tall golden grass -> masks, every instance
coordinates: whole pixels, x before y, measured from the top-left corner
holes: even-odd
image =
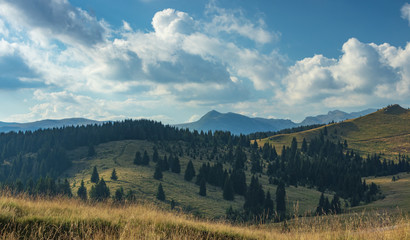
[[[14,196],[3,193],[0,198],[0,239],[7,239],[321,239],[410,239],[410,227],[408,214],[397,211],[393,213],[377,212],[344,215],[294,218],[286,223],[256,224],[233,224],[223,221],[213,221],[200,219],[181,213],[159,209],[154,205],[146,203],[120,206],[109,203],[85,203],[77,199],[57,198],[50,199],[44,198],[30,198],[26,196]]]

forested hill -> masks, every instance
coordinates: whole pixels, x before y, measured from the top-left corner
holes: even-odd
[[[0,160],[3,164],[0,167],[0,181],[21,179],[22,180],[30,178],[35,179],[41,176],[47,176],[56,177],[63,171],[71,166],[71,161],[66,157],[66,152],[82,146],[92,147],[99,144],[112,141],[129,140],[170,141],[184,141],[194,144],[200,141],[216,142],[214,144],[228,144],[228,142],[245,145],[249,143],[249,139],[244,136],[233,136],[228,132],[204,133],[192,132],[163,124],[149,120],[125,120],[120,122],[109,122],[99,125],[76,126],[39,130],[35,131],[2,133],[0,135]]]
[[[266,141],[278,147],[285,145],[289,145],[294,136],[300,142],[305,138],[308,142],[313,138],[317,137],[322,130],[326,127],[326,131],[331,139],[343,142],[345,140],[349,143],[348,148],[363,153],[361,154],[381,153],[388,158],[393,158],[401,154],[410,155],[410,110],[397,105],[391,105],[372,113],[361,117],[323,126],[305,131],[288,134],[282,134],[258,140],[258,143],[263,145]]]

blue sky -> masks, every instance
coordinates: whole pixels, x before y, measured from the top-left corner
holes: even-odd
[[[410,108],[410,5],[407,1],[367,0],[355,1],[351,0],[341,1],[322,0],[254,1],[201,0],[195,1],[177,0],[119,0],[0,0],[0,102],[0,121],[15,121],[24,122],[48,118],[83,117],[100,120],[132,118],[149,118],[168,123],[179,123],[195,120],[205,113],[213,109],[223,112],[235,112],[250,116],[284,118],[300,121],[306,116],[319,114],[336,109],[350,112],[370,108],[379,108],[395,102]]]

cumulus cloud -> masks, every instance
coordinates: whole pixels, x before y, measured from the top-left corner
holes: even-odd
[[[303,103],[315,103],[324,104],[329,107],[362,106],[368,104],[375,103],[381,100],[395,100],[406,101],[410,100],[409,76],[410,76],[409,66],[410,42],[405,49],[393,47],[388,44],[377,45],[373,43],[367,44],[361,42],[355,38],[351,38],[343,45],[341,58],[335,59],[330,59],[320,55],[298,61],[295,65],[290,67],[288,75],[283,79],[284,91],[277,91],[277,97],[291,105]]]
[[[401,10],[401,14],[402,18],[408,20],[409,22],[409,26],[410,24],[410,5],[409,3],[405,3],[402,7]]]
[[[107,33],[107,29],[104,23],[91,16],[85,11],[79,8],[73,7],[68,1],[62,0],[32,0],[28,1],[24,0],[0,0],[0,14],[6,18],[11,23],[19,28],[22,27],[28,27],[34,31],[41,31],[43,34],[58,38],[68,44],[75,42],[90,45],[104,41]]]
[[[219,8],[213,0],[207,6],[207,14],[211,17],[212,21],[206,24],[206,29],[210,32],[216,34],[220,32],[225,32],[230,34],[234,33],[247,38],[257,43],[264,44],[268,43],[272,41],[276,41],[280,37],[280,33],[270,32],[265,29],[265,22],[260,18],[256,21],[252,21],[245,17],[243,11],[239,10],[231,10]]]

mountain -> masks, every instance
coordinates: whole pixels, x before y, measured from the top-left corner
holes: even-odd
[[[350,149],[357,151],[364,154],[383,153],[385,158],[393,158],[399,154],[410,155],[410,110],[402,107],[396,104],[387,107],[361,117],[356,118],[337,123],[333,123],[326,126],[329,138],[338,141],[342,141],[346,140]],[[293,137],[297,138],[297,143],[301,143],[304,137],[308,142],[313,138],[319,135],[325,126],[296,133],[275,135],[264,139],[258,140],[258,144],[262,145],[267,142],[281,148],[284,145],[289,145]]]
[[[183,128],[187,128],[196,130],[200,131],[217,130],[229,131],[234,134],[247,134],[255,132],[273,131],[277,131],[281,129],[288,128],[296,127],[298,125],[291,121],[292,120],[276,119],[252,118],[242,115],[234,113],[221,113],[214,110],[207,113],[196,122],[175,125],[178,127]]]
[[[251,118],[246,116],[235,113],[223,113],[213,110],[207,113],[196,122],[180,124],[174,125],[181,128],[187,128],[200,131],[216,130],[229,131],[234,134],[247,134],[257,132],[278,131],[283,129],[316,124],[326,124],[333,121],[337,122],[362,116],[375,111],[374,109],[368,109],[360,112],[347,113],[339,110],[331,111],[326,115],[322,115],[307,117],[300,123],[296,123],[290,120],[284,119]]]
[[[300,125],[304,126],[316,124],[325,124],[329,123],[333,121],[338,122],[363,116],[376,111],[375,109],[368,109],[358,112],[347,113],[339,110],[329,111],[328,114],[324,115],[310,116],[305,118],[300,124]]]
[[[54,128],[58,128],[66,126],[77,126],[93,124],[101,124],[101,122],[93,120],[82,118],[66,118],[68,119],[54,120],[49,119],[38,121],[25,123],[5,122],[0,122],[0,132],[5,132],[16,131],[14,132],[23,131],[34,131],[40,129]]]

